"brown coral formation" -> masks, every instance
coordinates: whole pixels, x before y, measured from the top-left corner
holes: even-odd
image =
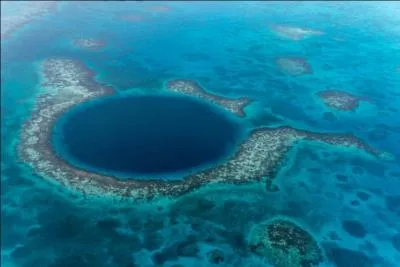
[[[64,185],[69,188],[88,194],[139,199],[150,199],[157,196],[179,196],[209,183],[232,183],[237,184],[261,181],[266,181],[269,190],[274,190],[273,183],[274,175],[287,151],[299,140],[312,140],[340,146],[353,147],[363,150],[375,156],[381,156],[380,152],[372,148],[353,136],[310,132],[289,127],[269,128],[261,128],[251,131],[248,137],[224,163],[200,172],[186,175],[180,180],[169,181],[160,179],[141,179],[144,177],[135,177],[125,180],[120,180],[114,177],[89,172],[70,165],[56,155],[53,150],[50,139],[53,125],[60,115],[76,105],[91,99],[113,93],[113,89],[101,85],[94,82],[92,73],[77,61],[66,59],[48,59],[42,65],[42,78],[41,91],[31,117],[22,128],[20,142],[18,147],[21,158],[32,167],[38,173],[51,181],[55,181]],[[173,92],[177,92],[205,99],[222,107],[239,116],[243,115],[243,109],[248,100],[228,100],[205,91],[193,82],[179,80],[169,82],[168,89]]]
[[[250,250],[258,255],[266,258],[269,263],[276,267],[305,267],[318,266],[323,260],[322,251],[314,237],[307,231],[295,223],[286,219],[277,218],[257,225],[250,235],[249,246]]]
[[[362,97],[353,95],[349,93],[343,91],[331,89],[327,89],[329,90],[322,91],[317,93],[318,97],[328,106],[335,109],[345,111],[352,111],[356,110],[358,106],[360,101],[369,101],[366,97]]]
[[[312,74],[313,72],[311,66],[307,61],[306,59],[299,57],[279,57],[275,59],[275,62],[282,72],[294,76],[298,76],[306,74]]]
[[[272,27],[272,31],[276,33],[278,35],[291,40],[297,41],[305,39],[314,36],[322,35],[324,33],[323,32],[311,29],[306,28],[296,27],[284,25],[275,25]]]

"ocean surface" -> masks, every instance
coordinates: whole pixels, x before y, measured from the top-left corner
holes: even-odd
[[[211,105],[183,97],[174,97],[153,95],[139,96],[109,97],[76,107],[61,118],[54,132],[54,143],[59,145],[58,153],[62,155],[69,155],[73,162],[80,162],[87,168],[93,166],[92,171],[103,169],[109,170],[108,173],[118,173],[121,177],[150,175],[150,177],[185,171],[212,163],[219,160],[231,152],[239,142],[242,134],[240,124],[221,112]],[[167,176],[173,178],[173,174]]]
[[[325,258],[318,266],[358,267],[367,266],[400,266],[400,4],[395,2],[159,2],[133,1],[111,2],[71,1],[59,3],[51,12],[37,17],[14,31],[10,37],[1,41],[1,265],[29,267],[90,266],[273,266],[268,259],[251,252],[248,245],[249,236],[255,224],[277,217],[289,218],[308,230],[321,247]],[[70,58],[80,61],[94,73],[97,82],[110,86],[121,95],[158,94],[167,79],[187,79],[196,81],[209,92],[233,98],[244,96],[254,100],[248,110],[249,119],[241,127],[247,128],[287,126],[318,132],[353,134],[375,148],[393,154],[393,160],[377,159],[359,151],[316,143],[300,143],[287,153],[277,173],[278,192],[267,192],[261,184],[208,186],[174,199],[163,198],[143,203],[89,197],[44,180],[20,159],[17,150],[21,128],[30,116],[40,88],[40,62],[50,58]],[[179,127],[169,128],[169,135],[198,132],[207,125],[217,129],[207,128],[208,139],[217,145],[203,148],[205,153],[217,148],[216,154],[232,150],[237,136],[219,121],[235,128],[237,122],[198,105],[198,109],[184,115],[199,115],[184,127],[185,116],[180,116]],[[329,88],[336,88],[352,94],[367,97],[354,111],[339,111],[325,106],[316,93]],[[306,59],[313,71],[309,74],[296,76],[284,74],[275,64],[275,57],[300,57]],[[274,25],[308,28],[322,33],[298,40],[287,38],[273,31]],[[73,41],[80,38],[101,40],[104,44],[103,49],[94,50],[78,48]],[[170,161],[179,168],[204,158],[187,158],[174,158]],[[116,168],[127,167],[109,154],[99,158]],[[165,171],[172,166],[150,165],[139,165],[147,171]],[[25,7],[22,3],[1,12],[15,14]],[[137,106],[138,112],[151,116],[150,106]],[[83,121],[69,121],[71,135]],[[173,108],[168,108],[163,122],[169,126],[167,116],[175,117]],[[81,133],[87,141],[95,129]],[[139,138],[149,133],[135,131],[130,133]],[[84,139],[71,139],[77,149]],[[132,123],[134,118],[127,116],[122,119]],[[122,105],[109,112],[121,112]],[[107,138],[103,131],[97,140]],[[140,124],[145,116],[133,122]],[[176,103],[185,108],[189,103]],[[120,126],[125,122],[112,122]]]

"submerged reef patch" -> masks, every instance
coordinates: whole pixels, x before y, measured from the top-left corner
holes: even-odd
[[[363,191],[359,191],[361,192],[357,192],[357,194],[356,194],[358,198],[362,200],[362,201],[366,201],[370,198],[370,194],[367,193]]]
[[[275,62],[281,71],[292,76],[298,76],[306,74],[311,74],[314,72],[313,71],[310,64],[309,64],[305,58],[297,57],[276,57]]]
[[[253,129],[242,143],[237,147],[236,152],[231,155],[223,162],[217,165],[193,174],[185,174],[180,180],[154,179],[135,177],[120,181],[111,175],[102,175],[74,167],[69,164],[54,153],[50,140],[54,123],[61,115],[73,107],[89,100],[114,93],[112,88],[98,84],[93,79],[93,74],[78,61],[67,59],[47,59],[41,65],[42,80],[39,94],[30,119],[23,126],[18,147],[20,157],[34,169],[37,173],[50,180],[60,183],[69,188],[91,195],[122,197],[137,199],[149,199],[159,196],[178,196],[196,189],[204,185],[214,183],[229,183],[238,184],[262,181],[267,184],[267,190],[276,191],[273,181],[286,152],[297,142],[303,140],[316,141],[339,146],[357,148],[377,157],[387,156],[354,136],[345,134],[317,133],[290,127],[264,128]],[[206,91],[194,82],[181,80],[167,82],[166,90],[170,93],[174,92],[203,99],[240,117],[246,116],[243,110],[249,102],[248,98],[231,99],[215,95]]]
[[[392,238],[392,243],[393,247],[397,250],[396,251],[400,253],[400,233],[395,234]]]
[[[141,22],[145,20],[149,17],[147,13],[142,11],[136,10],[135,11],[127,9],[128,10],[114,12],[113,15],[114,18],[121,21],[130,22]]]
[[[354,220],[345,220],[342,222],[342,226],[345,231],[350,235],[356,238],[363,238],[366,236],[367,232],[363,225],[358,221]]]
[[[331,112],[324,112],[323,114],[323,118],[328,121],[333,122],[337,121],[337,117]]]
[[[223,263],[224,259],[224,253],[219,249],[213,249],[213,250],[208,252],[207,255],[208,258],[210,263],[213,264],[218,264]]]
[[[166,12],[171,11],[171,7],[164,5],[152,5],[151,7],[150,5],[150,10],[158,13],[162,13]]]
[[[323,261],[323,256],[322,251],[314,237],[306,230],[295,222],[285,219],[277,218],[257,225],[252,231],[249,238],[249,247],[251,251],[260,256],[265,257],[268,262],[274,266],[279,267],[297,267],[316,266]]]
[[[324,103],[326,105],[337,110],[348,111],[352,111],[356,110],[358,106],[360,101],[369,101],[366,97],[356,96],[346,92],[339,90],[331,89],[327,89],[329,90],[322,91],[317,93],[318,96]]]
[[[389,195],[385,196],[385,204],[387,209],[392,212],[396,212],[400,211],[400,195]]]
[[[333,246],[328,244],[325,249],[326,254],[327,258],[331,261],[338,267],[358,266],[369,267],[375,266],[376,262],[371,258],[362,252],[357,250],[352,250],[344,248]]]
[[[93,38],[78,38],[80,39],[75,39],[73,42],[74,46],[81,49],[95,51],[99,50],[105,47],[106,43],[102,40],[97,39]]]
[[[119,18],[120,20],[128,22],[140,22],[144,20],[144,17],[142,15],[132,14],[128,14],[124,15],[120,15]]]
[[[45,14],[52,12],[56,7],[58,1],[31,1],[27,2],[23,1],[16,3],[18,1],[1,1],[1,38],[2,40],[10,38],[13,33],[17,30],[21,28],[25,25]],[[18,13],[14,14],[7,14],[7,5],[20,5]]]
[[[306,28],[289,26],[285,25],[275,25],[271,27],[271,28],[274,33],[285,38],[291,39],[292,40],[297,41],[305,39],[309,37],[316,36],[324,34],[323,32],[311,29]]]

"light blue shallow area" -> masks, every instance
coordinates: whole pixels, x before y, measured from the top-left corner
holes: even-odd
[[[14,38],[1,42],[1,142],[2,266],[174,266],[268,266],[265,260],[249,252],[246,242],[251,229],[255,224],[279,215],[295,219],[317,238],[327,258],[320,266],[399,266],[400,258],[400,236],[400,82],[400,4],[393,2],[286,2],[162,2],[124,1],[120,2],[64,2],[51,14],[38,19],[16,32]],[[374,147],[394,154],[397,159],[390,161],[377,159],[355,150],[307,142],[301,143],[289,152],[276,179],[280,192],[268,193],[263,185],[207,187],[173,201],[164,199],[148,204],[121,203],[108,200],[93,200],[48,183],[39,177],[19,159],[16,152],[21,126],[28,119],[39,88],[38,63],[53,56],[79,59],[94,72],[98,81],[111,85],[120,93],[158,93],[167,79],[180,78],[196,80],[209,91],[232,97],[245,96],[257,100],[249,109],[249,127],[284,125],[320,132],[352,133]],[[369,98],[371,103],[362,102],[358,109],[352,112],[336,111],[325,106],[315,93],[328,88],[335,88]],[[307,59],[313,70],[313,74],[294,77],[283,74],[273,62],[278,56],[298,56]],[[297,41],[283,38],[270,31],[274,24],[312,28],[325,34]],[[105,41],[105,49],[97,51],[80,50],[72,44],[75,38],[93,38]],[[366,231],[365,238],[351,236],[342,226],[347,219],[359,222]],[[208,252],[216,247],[224,252],[224,261],[218,265],[209,263]],[[368,200],[360,200],[360,191],[369,194]],[[123,16],[136,16],[136,21],[127,21]],[[329,111],[335,120],[323,119]]]

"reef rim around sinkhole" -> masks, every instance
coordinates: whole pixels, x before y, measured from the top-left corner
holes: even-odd
[[[236,147],[245,136],[245,131],[239,120],[235,118],[222,109],[205,101],[186,96],[162,94],[148,94],[140,95],[108,96],[85,102],[72,108],[61,115],[55,123],[52,132],[52,142],[53,148],[59,157],[78,168],[104,175],[110,175],[123,180],[133,177],[140,177],[146,179],[158,177],[168,180],[177,180],[182,179],[183,174],[192,173],[220,163],[235,151]]]

